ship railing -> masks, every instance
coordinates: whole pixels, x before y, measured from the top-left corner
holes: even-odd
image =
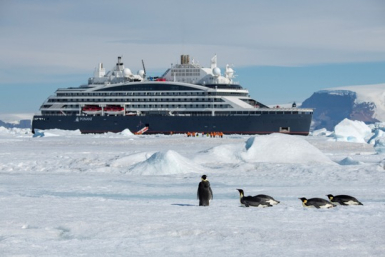
[[[296,111],[305,112],[314,111],[314,108],[309,108],[291,107],[273,107],[269,108],[257,107],[253,110],[270,111]]]
[[[223,110],[216,110],[210,109],[191,111],[185,111],[174,109],[157,109],[159,110],[151,109],[138,111],[133,109],[126,109],[125,112],[137,112],[137,116],[155,115],[172,116],[229,116],[256,116],[269,114],[276,115],[283,114],[287,115],[294,114],[312,114],[314,110],[311,108],[253,108],[255,109],[243,110],[233,110],[229,109]],[[53,114],[34,114],[41,116],[89,116],[90,114],[82,113],[84,112],[79,113],[74,111],[64,113],[62,110],[61,112]],[[104,116],[102,113],[100,115]],[[122,114],[125,115],[125,113]]]

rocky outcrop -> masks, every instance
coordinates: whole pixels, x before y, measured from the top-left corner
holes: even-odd
[[[304,101],[301,107],[308,108],[314,108],[312,130],[324,128],[328,130],[333,130],[336,125],[345,118],[362,121],[366,123],[372,123],[380,121],[375,118],[376,104],[372,102],[358,102],[356,92],[349,90],[322,90],[316,92],[309,98]]]

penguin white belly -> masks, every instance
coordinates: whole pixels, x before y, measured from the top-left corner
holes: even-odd
[[[349,205],[359,205],[356,201],[350,200],[349,201],[345,201],[344,204]]]
[[[269,200],[265,201],[271,205],[276,205],[279,203],[277,201],[271,200]]]
[[[332,204],[326,204],[322,206],[320,206],[320,208],[325,209],[331,208],[335,206]]]

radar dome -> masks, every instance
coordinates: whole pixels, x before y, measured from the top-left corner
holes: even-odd
[[[212,71],[214,75],[215,76],[220,76],[221,75],[221,71],[220,68],[216,67],[215,68],[214,67]]]
[[[125,77],[128,77],[132,75],[131,70],[129,68],[125,68],[123,71]]]
[[[143,78],[145,73],[144,70],[139,70],[137,73],[137,75],[141,76]]]

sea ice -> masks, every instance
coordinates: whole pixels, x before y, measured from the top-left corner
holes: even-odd
[[[327,163],[332,164],[333,162],[318,149],[309,143],[301,136],[293,136],[277,133],[275,134],[251,137],[245,142],[245,151],[239,154],[246,162],[257,162],[280,163]]]
[[[334,137],[335,137],[337,141],[345,141],[361,143],[366,143],[370,138],[372,134],[372,130],[370,129],[368,125],[361,121],[354,121],[347,119],[345,119],[335,126],[334,131]]]
[[[226,135],[222,138],[189,138],[184,135],[155,135],[127,136],[122,134],[82,135],[56,131],[54,136],[33,137],[20,131],[11,132],[0,128],[0,202],[0,252],[2,256],[156,256],[160,253],[165,256],[236,256],[241,252],[243,256],[269,256],[273,255],[292,256],[380,256],[385,252],[384,239],[385,187],[384,156],[374,152],[373,144],[330,141],[325,135],[303,137],[278,134],[260,136]],[[363,202],[364,206],[345,207],[341,206],[328,210],[304,209],[299,197],[320,197],[326,199],[327,194],[349,194]],[[268,194],[282,202],[273,208],[239,208],[239,194],[236,188],[243,188],[249,195]],[[198,207],[197,188],[202,174],[207,175],[212,187],[214,198],[208,207]],[[338,165],[339,161],[345,159],[347,165]]]

